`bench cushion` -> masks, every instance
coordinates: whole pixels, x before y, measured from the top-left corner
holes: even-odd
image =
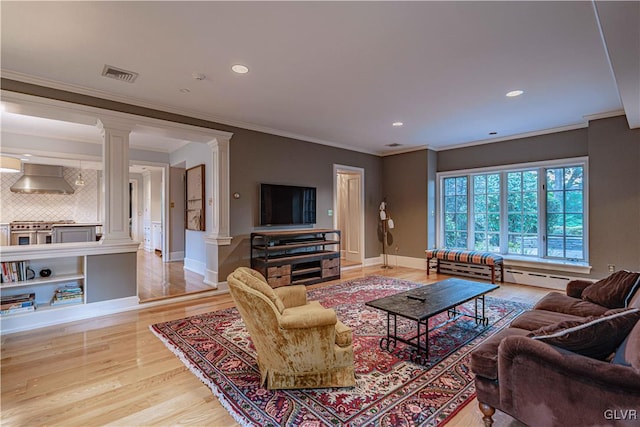
[[[489,265],[499,265],[503,263],[503,257],[499,255],[488,252],[461,250],[438,249],[426,250],[426,259],[436,258],[441,260],[462,262],[467,263]]]

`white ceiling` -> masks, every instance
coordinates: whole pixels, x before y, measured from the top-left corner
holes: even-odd
[[[624,111],[632,128],[640,125],[640,2],[607,2],[595,5],[588,2],[108,2],[2,2],[1,76],[298,138],[380,154],[426,146],[439,149],[552,130],[584,126],[588,117]],[[140,73],[134,84],[122,82],[100,76],[105,64]],[[237,62],[248,66],[251,72],[241,76],[229,70]],[[516,88],[526,92],[518,98],[506,98],[505,93]],[[205,74],[205,80],[193,79],[193,72]],[[3,129],[15,126],[3,116]],[[405,122],[403,127],[390,126],[395,121]],[[155,145],[153,138],[138,143]],[[392,143],[402,144],[397,148],[386,147]]]

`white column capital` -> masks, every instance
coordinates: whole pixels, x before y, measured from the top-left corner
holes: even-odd
[[[110,117],[98,117],[96,126],[103,134],[107,130],[125,132],[128,134],[136,127],[136,123],[130,120],[123,119]]]

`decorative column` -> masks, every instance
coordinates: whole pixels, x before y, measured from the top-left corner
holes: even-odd
[[[134,126],[130,123],[118,120],[99,118],[97,126],[101,131],[103,142],[104,205],[103,218],[103,243],[118,243],[130,241],[128,212],[129,196],[128,188],[129,182],[129,135]]]
[[[207,143],[212,149],[212,171],[210,184],[212,189],[212,200],[208,201],[212,222],[211,231],[205,238],[207,256],[206,265],[205,283],[212,285],[217,286],[219,279],[220,255],[219,246],[227,246],[231,244],[232,237],[230,236],[229,189],[229,147],[230,137],[220,136]]]

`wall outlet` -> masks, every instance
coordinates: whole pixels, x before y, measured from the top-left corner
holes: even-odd
[[[327,212],[328,216],[331,216],[329,217],[333,216],[333,210],[331,209],[330,208]]]
[[[615,265],[611,264],[608,264],[608,271],[612,273],[615,272]]]

